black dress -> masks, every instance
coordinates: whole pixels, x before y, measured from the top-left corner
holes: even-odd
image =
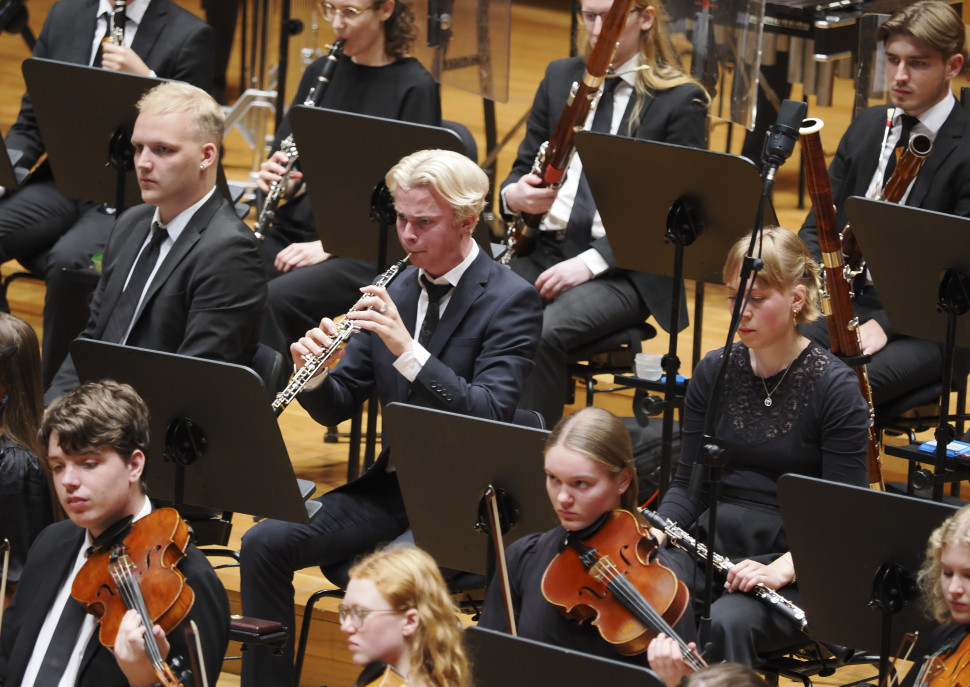
[[[53,516],[48,484],[37,457],[28,449],[4,434],[0,439],[0,540],[8,539],[11,545],[8,583],[18,584],[30,545],[41,531],[52,522]]]
[[[858,486],[867,485],[866,465],[868,412],[855,373],[824,348],[810,343],[785,372],[763,380],[753,374],[747,347],[739,343],[732,350],[724,396],[714,434],[724,443],[727,460],[723,473],[723,493],[719,503],[715,551],[737,563],[747,558],[767,564],[789,551],[776,496],[777,479],[784,473],[795,473]],[[761,654],[803,642],[804,636],[788,621],[749,594],[723,594],[712,607],[712,646],[707,660],[724,660],[757,666]],[[698,541],[707,542],[708,491],[705,487],[698,502],[692,504],[687,495],[691,469],[700,445],[708,399],[723,348],[708,354],[694,371],[685,402],[682,455],[674,481],[657,511],[686,529],[698,529]],[[696,603],[702,598],[704,572],[686,553],[675,551],[675,569],[692,590]],[[796,585],[786,585],[778,591],[799,604]],[[765,406],[766,388],[771,391],[771,406]],[[723,589],[715,583],[715,596]]]

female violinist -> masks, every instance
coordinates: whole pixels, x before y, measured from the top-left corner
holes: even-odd
[[[411,687],[464,687],[469,684],[469,669],[462,642],[462,636],[456,609],[437,565],[427,553],[414,547],[388,547],[366,556],[351,569],[344,599],[339,609],[340,628],[348,637],[348,645],[355,663],[369,667],[358,682],[359,687],[369,684],[407,685]],[[387,673],[389,679],[384,684],[364,675],[376,674],[372,666],[378,662],[377,676]]]
[[[519,636],[604,657],[644,665],[644,655],[624,656],[589,622],[580,623],[566,618],[559,607],[550,602],[543,593],[543,577],[558,553],[565,533],[582,531],[594,524],[605,514],[619,510],[634,514],[636,507],[637,481],[629,432],[619,419],[604,409],[588,407],[566,417],[557,424],[547,440],[544,456],[547,492],[561,525],[545,533],[529,535],[513,543],[506,552],[514,615]],[[508,631],[502,593],[497,585],[490,585],[479,625],[487,628]],[[688,605],[687,611],[673,627],[685,642],[694,639],[693,618]],[[661,551],[660,560],[664,561],[668,552]]]
[[[9,597],[20,578],[30,545],[42,529],[52,522],[53,517],[48,480],[41,467],[37,455],[39,451],[37,432],[43,411],[43,404],[39,346],[33,327],[11,314],[0,313],[0,542],[8,539],[11,545],[7,592]],[[0,598],[0,611],[6,604],[6,599]]]
[[[27,687],[66,684],[82,687],[149,686],[157,681],[144,650],[144,627],[127,627],[115,641],[115,653],[99,641],[98,625],[72,595],[77,582],[90,575],[96,584],[99,575],[110,585],[107,567],[101,572],[85,567],[99,557],[104,549],[127,539],[126,523],[148,517],[153,511],[142,484],[148,444],[148,407],[131,387],[107,380],[84,384],[52,403],[44,416],[40,430],[45,466],[50,470],[55,491],[69,519],[46,528],[35,541],[28,554],[20,584],[6,613],[0,643],[0,683]],[[216,681],[228,641],[229,607],[224,588],[204,556],[189,543],[178,567],[195,593],[195,603],[185,617],[197,621],[204,646],[201,661],[212,684]],[[172,655],[188,657],[181,624],[168,637]],[[149,598],[152,590],[143,588],[142,595]]]
[[[925,611],[941,625],[928,636],[929,655],[912,668],[903,684],[924,687],[953,687],[970,685],[970,506],[964,506],[940,525],[932,534],[927,545],[925,559],[917,578]]]
[[[723,399],[716,419],[715,434],[725,447],[726,461],[713,549],[735,563],[726,580],[712,608],[711,652],[704,654],[710,663],[726,660],[756,667],[761,661],[758,655],[804,642],[794,624],[753,596],[744,594],[760,582],[798,603],[795,568],[787,544],[776,496],[776,482],[782,474],[792,472],[860,486],[867,485],[866,464],[868,410],[853,372],[828,351],[808,342],[795,327],[819,316],[819,270],[802,241],[790,230],[765,228],[759,252],[764,265],[755,280],[750,300],[744,307],[738,333],[741,342],[732,346]],[[698,540],[709,545],[706,529],[709,497],[706,483],[697,502],[688,499],[689,478],[701,441],[708,398],[724,350],[710,352],[695,368],[685,399],[682,454],[675,478],[658,509],[661,516],[672,520],[685,530],[698,527]],[[730,251],[723,270],[730,304],[745,294],[738,277],[749,239],[741,239]],[[673,551],[676,572],[691,588],[695,603],[703,597],[704,569],[683,551]]]

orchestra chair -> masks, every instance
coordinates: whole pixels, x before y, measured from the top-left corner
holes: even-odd
[[[878,678],[879,654],[869,654],[831,644],[809,641],[804,646],[780,651],[769,655],[765,663],[755,667],[756,671],[762,674],[769,684],[777,685],[780,677],[801,683],[805,687],[812,687],[812,676],[829,677],[839,669],[848,666],[870,665],[877,671],[873,676],[852,684],[864,683]]]
[[[596,375],[622,375],[631,373],[634,369],[634,355],[642,351],[642,343],[657,336],[657,331],[653,326],[645,322],[615,332],[568,352],[568,373],[571,380],[576,379],[582,381],[586,390],[586,406],[593,406],[595,393],[632,388],[626,385],[615,385],[608,388],[597,388]],[[569,383],[565,401],[567,405],[575,402],[575,386]]]
[[[305,606],[295,658],[296,684],[299,684],[309,637],[314,608],[321,599],[328,598],[343,599],[344,589],[349,578],[349,571],[355,561],[347,561],[321,571],[336,588],[319,589],[310,596]],[[485,588],[485,577],[476,573],[442,569],[450,593],[454,596],[462,595],[463,599],[459,603],[459,607],[473,614],[473,620],[477,621],[481,608],[481,600],[472,597],[472,593]],[[537,429],[546,429],[543,417],[538,411],[527,409],[515,409],[512,424]]]
[[[24,271],[13,271],[0,281],[0,310],[7,313],[11,312],[7,298],[8,289],[14,281],[22,279],[27,279],[38,282],[45,285],[45,276],[41,273],[35,272],[28,269]]]

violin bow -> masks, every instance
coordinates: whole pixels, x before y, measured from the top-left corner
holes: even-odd
[[[3,557],[2,574],[0,574],[0,632],[2,628],[3,605],[6,599],[6,589],[8,576],[10,552],[11,546],[9,540],[5,538],[0,545],[0,551],[3,551]]]
[[[201,640],[195,620],[190,618],[188,623],[184,628],[186,643],[193,674],[197,677],[196,681],[197,687],[208,687],[208,683],[203,658],[203,654]]]
[[[504,544],[501,528],[497,490],[490,484],[485,490],[483,496],[487,509],[492,546],[495,554],[495,573],[501,585],[509,634],[517,637],[517,630],[515,621],[513,604],[506,560]]]

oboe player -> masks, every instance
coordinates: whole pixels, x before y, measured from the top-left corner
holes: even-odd
[[[934,147],[902,202],[908,205],[960,216],[970,216],[970,117],[950,91],[951,80],[963,71],[965,62],[965,31],[963,21],[951,6],[937,0],[921,0],[898,11],[878,29],[877,39],[885,45],[887,82],[891,104],[867,108],[855,118],[840,143],[829,170],[840,229],[845,227],[844,201],[851,196],[874,197],[890,177],[897,157],[911,136],[922,133],[934,141]],[[939,381],[942,370],[942,356],[938,343],[896,335],[891,329],[877,292],[871,282],[862,277],[855,281],[854,315],[859,318],[863,353],[873,355],[867,368],[875,405]],[[814,210],[809,214],[799,233],[817,260],[821,260]],[[828,347],[829,343],[824,319],[801,328],[806,337]]]
[[[382,405],[397,401],[499,420],[511,419],[538,340],[541,313],[538,293],[526,282],[479,250],[471,236],[488,189],[487,177],[474,162],[454,152],[420,151],[402,159],[385,178],[395,200],[398,239],[411,256],[411,264],[385,288],[365,286],[359,290],[368,295],[350,316],[362,330],[335,356],[343,359],[332,372],[318,375],[298,398],[315,420],[330,426],[352,417],[375,390]],[[386,445],[378,460],[364,476],[319,498],[323,510],[308,526],[267,520],[250,529],[242,540],[241,592],[244,614],[294,625],[293,571],[310,566],[322,566],[325,572],[404,534],[409,525],[395,473],[388,470],[389,449]],[[287,656],[273,657],[271,652],[254,646],[243,659],[243,685],[292,684],[293,655],[290,641]],[[337,329],[329,318],[290,347],[295,364],[302,367],[305,355],[318,355],[328,348]]]

